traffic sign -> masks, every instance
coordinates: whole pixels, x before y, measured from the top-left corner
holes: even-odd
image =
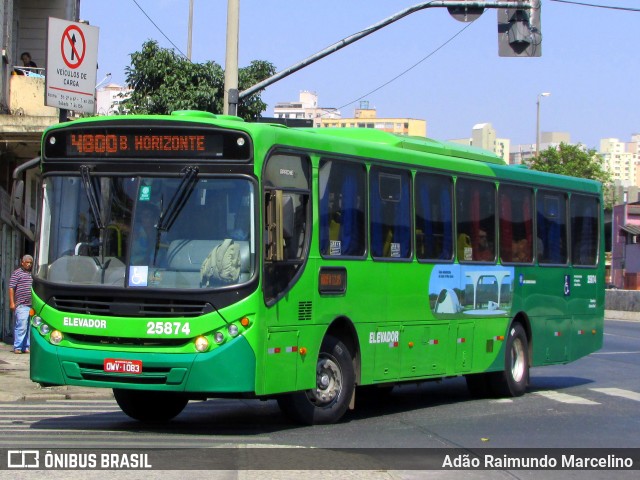
[[[50,17],[48,24],[48,43],[47,47],[45,104],[49,106],[86,113],[94,113],[95,107],[95,90],[97,70],[97,59],[99,28],[84,24]]]

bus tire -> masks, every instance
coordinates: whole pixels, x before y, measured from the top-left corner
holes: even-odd
[[[505,351],[505,366],[504,371],[491,373],[489,378],[492,392],[497,396],[512,397],[522,396],[525,393],[529,379],[529,355],[528,342],[525,330],[520,323],[514,323],[511,327],[507,339]]]
[[[329,334],[323,341],[319,354],[316,367],[316,388],[284,395],[278,398],[278,404],[284,413],[297,422],[308,425],[335,423],[341,419],[349,406],[355,387],[355,375],[352,355],[344,343]]]
[[[167,422],[181,413],[188,403],[188,398],[178,393],[169,392],[147,391],[123,389],[113,389],[114,396],[116,401],[123,412],[130,417],[136,420],[147,423],[154,423]]]

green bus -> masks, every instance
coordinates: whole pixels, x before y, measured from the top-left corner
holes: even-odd
[[[304,424],[335,423],[355,404],[356,396],[381,396],[396,384],[464,376],[473,395],[518,396],[526,392],[530,367],[571,362],[602,347],[604,298],[603,208],[601,185],[595,181],[552,175],[505,164],[499,157],[479,149],[368,129],[299,129],[192,111],[163,116],[92,117],[54,126],[44,132],[41,157],[42,189],[34,267],[31,378],[40,384],[110,388],[124,413],[140,421],[166,421],[178,415],[190,401],[218,397],[276,399],[284,413]]]

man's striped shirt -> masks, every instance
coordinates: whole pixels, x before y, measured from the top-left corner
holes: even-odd
[[[32,277],[31,272],[25,270],[21,268],[17,268],[12,274],[10,278],[9,287],[10,289],[14,289],[14,298],[16,307],[22,305],[31,306],[31,295]]]

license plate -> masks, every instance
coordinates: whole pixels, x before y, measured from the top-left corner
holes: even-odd
[[[136,360],[108,359],[104,360],[103,368],[105,372],[112,373],[140,374],[142,373],[142,361]]]

